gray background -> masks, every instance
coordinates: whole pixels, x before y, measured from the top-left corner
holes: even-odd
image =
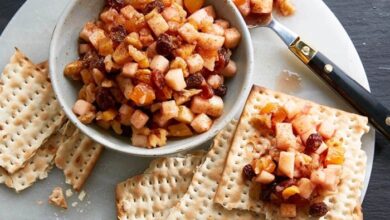
[[[390,107],[390,0],[349,0],[345,1],[335,0],[325,0],[325,2],[335,14],[346,29],[355,45],[365,67],[373,94],[387,106]],[[366,196],[363,205],[364,217],[367,219],[390,219],[390,143],[381,135],[377,133],[374,164],[370,182]],[[9,21],[25,0],[0,0],[0,34]]]

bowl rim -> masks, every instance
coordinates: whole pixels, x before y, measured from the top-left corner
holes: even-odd
[[[229,112],[221,119],[217,125],[213,125],[213,129],[201,134],[197,134],[197,136],[202,135],[202,138],[196,138],[192,141],[175,147],[167,148],[166,146],[150,149],[136,146],[129,144],[129,146],[133,146],[135,148],[122,149],[114,143],[105,139],[102,134],[93,135],[88,131],[95,128],[90,128],[79,121],[73,112],[71,107],[66,105],[65,101],[61,96],[60,87],[58,84],[57,73],[62,71],[58,71],[56,65],[56,56],[54,53],[56,50],[58,39],[61,33],[60,31],[70,13],[78,3],[78,1],[71,1],[62,13],[54,29],[52,34],[49,52],[49,63],[50,77],[52,80],[52,84],[55,95],[62,109],[71,123],[72,123],[86,135],[93,140],[110,149],[123,153],[135,156],[148,157],[166,156],[175,154],[183,151],[187,151],[195,148],[211,139],[231,121],[242,107],[252,85],[251,81],[254,65],[254,54],[253,45],[250,33],[242,16],[231,0],[224,1],[232,10],[237,19],[238,25],[243,30],[241,43],[245,45],[248,49],[246,52],[247,59],[246,60],[247,69],[243,83],[243,85],[239,91],[238,96],[243,98],[238,99]]]

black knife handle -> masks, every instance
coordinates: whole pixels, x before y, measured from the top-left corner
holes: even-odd
[[[390,140],[390,111],[383,105],[368,91],[358,83],[320,52],[316,52],[307,64],[318,76],[324,80],[353,106],[361,114],[367,116],[369,120],[376,128],[380,132]]]

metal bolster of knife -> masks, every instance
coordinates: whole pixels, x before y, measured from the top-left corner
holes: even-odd
[[[317,51],[303,41],[298,37],[289,47],[289,48],[300,60],[306,64],[308,64],[312,58],[316,55]]]

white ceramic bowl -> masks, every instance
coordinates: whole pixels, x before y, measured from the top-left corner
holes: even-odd
[[[231,1],[221,0],[210,0],[206,1],[206,5],[213,4],[219,17],[227,20],[234,26],[238,28],[242,35],[242,39],[238,48],[234,52],[232,59],[237,62],[238,74],[227,82],[228,92],[224,99],[225,106],[223,115],[215,121],[211,129],[205,133],[182,139],[169,140],[166,146],[153,149],[149,149],[133,146],[132,147],[130,139],[114,134],[114,132],[105,130],[93,124],[89,125],[85,125],[78,120],[76,116],[72,111],[72,107],[76,100],[78,92],[82,85],[69,79],[64,76],[63,71],[65,66],[78,58],[78,39],[79,33],[85,23],[92,20],[96,20],[104,5],[105,0],[73,0],[65,10],[59,20],[54,31],[50,48],[50,77],[57,97],[63,109],[70,120],[84,133],[94,140],[107,147],[115,150],[133,155],[146,156],[160,156],[173,154],[191,149],[205,142],[213,137],[231,121],[241,108],[246,98],[252,84],[250,80],[253,68],[253,50],[250,35],[243,19]]]

